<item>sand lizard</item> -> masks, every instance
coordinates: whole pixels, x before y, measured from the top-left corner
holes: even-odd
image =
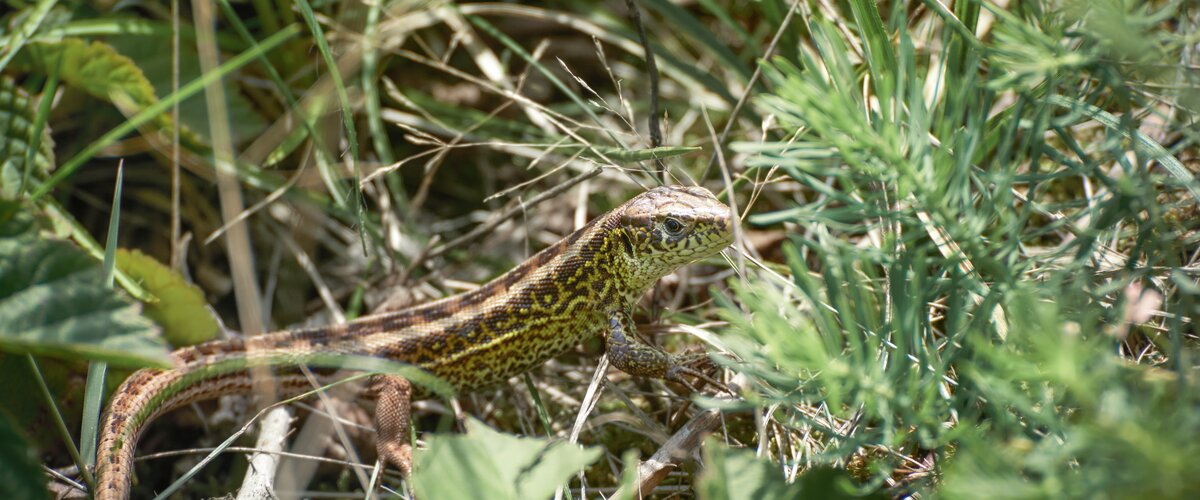
[[[685,264],[718,253],[732,242],[732,212],[706,189],[697,187],[658,187],[641,194],[605,214],[492,281],[472,291],[406,309],[369,316],[345,324],[209,342],[172,352],[173,370],[144,369],[133,374],[115,392],[101,423],[97,462],[97,500],[125,499],[129,496],[134,448],[144,427],[160,414],[193,402],[252,390],[249,370],[209,370],[214,364],[256,356],[275,366],[277,387],[285,397],[313,389],[311,382],[293,366],[291,354],[325,352],[385,358],[418,366],[465,392],[509,379],[562,353],[586,337],[603,336],[611,363],[631,375],[679,380],[697,372],[677,358],[637,341],[630,313],[637,302],[657,280]],[[380,458],[407,473],[410,469],[409,410],[414,391],[407,381],[396,375],[375,375],[366,394],[376,397],[377,446]]]

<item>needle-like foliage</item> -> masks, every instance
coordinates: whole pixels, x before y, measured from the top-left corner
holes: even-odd
[[[724,316],[733,327],[729,344],[753,380],[756,405],[771,408],[776,433],[788,439],[764,438],[788,469],[827,463],[847,465],[865,482],[859,487],[963,498],[1190,498],[1200,494],[1200,464],[1190,458],[1200,451],[1200,418],[1195,359],[1196,277],[1196,219],[1198,182],[1179,157],[1194,157],[1195,71],[1172,63],[1191,56],[1187,36],[1162,29],[1166,20],[1193,13],[1176,2],[1153,8],[1128,2],[1069,3],[1066,7],[1020,4],[1008,10],[976,2],[924,3],[935,15],[915,18],[899,3],[880,15],[874,2],[851,1],[845,12],[815,11],[804,20],[811,39],[798,64],[780,58],[764,64],[773,90],[756,102],[779,122],[777,139],[736,145],[754,168],[779,170],[800,188],[792,206],[750,216],[753,225],[789,227],[784,253],[792,276],[759,279],[737,287]]]

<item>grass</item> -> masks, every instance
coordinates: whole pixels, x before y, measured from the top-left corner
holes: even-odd
[[[743,390],[741,399],[693,398],[678,386],[628,378],[613,369],[604,385],[591,384],[602,345],[590,341],[517,383],[426,405],[417,436],[435,449],[485,449],[498,438],[475,431],[477,442],[446,439],[472,416],[505,433],[576,441],[589,447],[535,485],[514,481],[512,495],[566,484],[573,498],[632,491],[631,449],[646,459],[710,406],[726,410],[702,457],[643,494],[711,498],[797,495],[1056,498],[1195,497],[1197,412],[1198,237],[1196,7],[1184,2],[754,2],[701,1],[694,5],[648,0],[637,3],[660,70],[664,149],[652,149],[646,130],[649,86],[641,44],[622,3],[515,5],[384,2],[378,4],[223,2],[211,42],[223,51],[220,65],[156,98],[131,87],[105,93],[86,66],[59,69],[39,58],[38,48],[68,50],[52,33],[118,47],[128,42],[170,44],[172,12],[148,6],[111,13],[19,2],[5,20],[16,50],[0,52],[4,68],[0,193],[18,202],[14,221],[51,220],[21,238],[72,239],[101,263],[94,235],[105,234],[118,157],[125,164],[118,232],[121,247],[141,249],[190,279],[229,326],[246,330],[248,305],[232,293],[240,278],[261,289],[266,324],[329,323],[381,304],[400,305],[444,296],[499,274],[587,219],[662,181],[709,186],[743,213],[735,249],[665,280],[637,315],[643,331],[674,352],[703,341]],[[87,349],[65,350],[76,356],[38,356],[48,392],[5,395],[9,425],[45,452],[47,469],[66,464],[75,442],[35,423],[49,393],[75,429],[80,389],[61,381],[85,378]],[[180,412],[152,426],[141,454],[221,443],[244,419],[183,438],[170,430],[196,425]],[[236,489],[245,461],[225,454],[181,486],[183,495],[219,495]],[[94,58],[157,87],[172,78],[166,50],[154,56]],[[244,203],[221,209],[215,164],[228,153]],[[362,487],[347,465],[323,468],[310,489],[352,491]],[[139,463],[140,493],[178,479],[164,458]],[[22,343],[3,341],[0,373],[28,373]],[[210,243],[235,223],[245,224],[249,250],[237,253]],[[186,11],[179,19],[183,44],[207,37]],[[117,286],[144,301],[153,294],[127,279],[117,260]],[[224,89],[227,100],[188,108],[204,87]],[[178,185],[172,181],[172,132],[181,132]],[[262,121],[212,122],[225,112],[253,114]],[[14,294],[32,289],[32,282],[0,294],[0,319]],[[230,133],[232,152],[218,151],[212,130]],[[96,401],[105,384],[90,380],[85,399]],[[126,335],[151,344],[155,337],[131,327]],[[459,463],[485,463],[479,452],[465,452]],[[250,276],[231,274],[233,260],[243,260]],[[171,242],[172,222],[183,227],[184,241]],[[112,305],[111,321],[134,312]],[[81,330],[66,337],[96,343]],[[124,372],[110,367],[109,388]]]

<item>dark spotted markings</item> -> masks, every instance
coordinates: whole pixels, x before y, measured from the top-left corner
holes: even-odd
[[[412,308],[366,317],[348,324],[273,333],[252,338],[210,342],[174,352],[175,370],[139,370],[115,392],[105,416],[97,464],[98,500],[125,499],[128,495],[133,451],[142,428],[157,415],[192,402],[250,390],[253,382],[248,369],[214,370],[213,365],[251,358],[279,365],[276,374],[282,396],[301,394],[312,387],[296,368],[297,359],[318,353],[369,355],[414,364],[429,371],[464,391],[504,381],[561,353],[584,338],[597,335],[607,336],[610,356],[625,358],[636,371],[653,363],[650,348],[633,343],[624,334],[633,324],[614,328],[610,321],[626,321],[636,302],[654,282],[683,265],[718,252],[731,243],[731,210],[705,189],[696,187],[661,187],[647,191],[593,221],[504,274],[473,291]],[[610,336],[621,335],[620,343]]]

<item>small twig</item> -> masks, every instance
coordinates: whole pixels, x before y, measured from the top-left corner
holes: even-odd
[[[721,419],[719,410],[711,409],[703,412],[694,417],[677,432],[648,459],[638,465],[637,491],[633,492],[618,491],[613,498],[640,498],[654,489],[668,474],[696,451],[702,443],[704,438],[719,426]]]
[[[569,435],[568,442],[573,444],[577,443],[584,425],[599,399],[599,395],[604,386],[605,375],[608,369],[609,363],[607,355],[603,355],[600,359],[594,372],[583,401]],[[561,500],[566,487],[559,487],[555,494],[555,500]],[[581,485],[585,485],[584,470],[579,470],[579,477]]]
[[[75,475],[79,470],[75,467],[69,467],[70,472],[65,473],[43,465],[43,471],[55,479],[56,481],[47,485],[47,489],[58,499],[63,499],[88,498],[88,490],[86,486],[68,477],[67,474]]]
[[[710,133],[710,137],[714,142],[714,157],[718,159],[718,163],[722,174],[722,179],[726,187],[725,191],[728,195],[727,200],[734,216],[732,222],[733,238],[739,250],[746,245],[744,241],[740,218],[736,216],[739,212],[733,189],[733,183],[729,169],[726,163],[720,141],[717,137],[706,107],[702,107],[701,111],[707,128]],[[744,275],[745,267],[745,252],[737,251],[737,272]]]
[[[241,184],[235,173],[235,158],[230,129],[229,111],[223,86],[218,80],[204,87],[208,113],[219,203],[222,220],[226,222],[237,220],[245,207]],[[231,225],[225,235],[225,249],[229,259],[239,322],[242,330],[248,337],[263,333],[261,294],[252,260],[254,254],[248,224],[244,223]],[[193,4],[193,18],[196,29],[196,47],[202,69],[206,73],[212,73],[218,65],[218,59],[215,30],[215,3],[198,2]],[[255,380],[265,380],[269,375],[255,371]],[[255,381],[255,387],[261,389],[266,386],[261,382]]]
[[[630,20],[636,26],[641,44],[645,55],[650,88],[649,102],[648,125],[651,147],[656,148],[662,146],[662,135],[659,120],[659,75],[654,54],[647,37],[639,9],[636,4],[636,0],[626,0]],[[667,183],[668,179],[667,170],[662,159],[656,159],[655,162],[661,173],[663,182]]]
[[[237,446],[229,446],[218,450],[216,447],[204,447],[173,450],[142,455],[135,458],[135,462],[140,462],[158,459],[199,454],[207,454],[216,452],[220,454],[229,453],[264,453],[292,459],[308,460],[321,463],[337,465],[350,468],[369,469],[373,466],[342,460],[314,455],[282,451],[271,452],[253,447]]]
[[[316,394],[324,408],[328,411],[330,416],[329,421],[338,440],[342,445],[350,460],[361,463],[353,443],[342,422],[346,420],[338,415],[338,405],[348,403],[346,398],[339,399],[336,403],[330,395],[323,391]],[[370,488],[372,483],[369,476],[359,469],[353,469],[360,483],[367,491],[366,499],[371,500],[378,498],[374,490]],[[314,374],[306,366],[301,366],[302,371],[314,388],[321,385]],[[353,386],[344,386],[348,388],[353,388],[357,391],[361,390],[358,383]]]
[[[258,451],[249,457],[249,466],[236,500],[254,500],[275,498],[274,480],[277,467],[282,457],[277,454],[282,451],[292,418],[288,407],[282,406],[269,411],[260,424],[260,432],[255,447]]]
[[[311,396],[322,391],[368,377],[371,374],[359,374],[327,384],[317,389],[305,392],[292,397],[271,404],[259,411],[246,422],[243,426],[233,433],[229,437],[159,494],[156,498],[168,498],[173,494],[186,482],[192,478],[218,455],[249,430],[253,424],[265,415],[271,410]]]

